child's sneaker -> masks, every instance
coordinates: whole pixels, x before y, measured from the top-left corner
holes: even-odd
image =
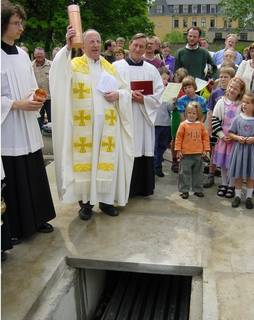
[[[232,207],[235,208],[239,207],[239,206],[241,202],[241,198],[237,196],[233,199],[232,203]]]
[[[251,198],[246,198],[245,205],[247,209],[252,209],[253,207],[253,203]]]

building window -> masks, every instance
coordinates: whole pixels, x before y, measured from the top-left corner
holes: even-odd
[[[201,27],[204,28],[206,27],[206,19],[207,18],[203,17],[201,19]]]
[[[188,5],[183,5],[183,13],[186,14],[188,13]]]
[[[215,14],[216,12],[216,5],[211,5],[210,8],[210,12],[211,14]]]
[[[188,22],[187,18],[184,18],[183,21],[183,26],[184,28],[188,28]]]
[[[170,12],[172,14],[174,11],[174,6],[172,5],[168,5],[169,14]]]
[[[179,12],[179,6],[178,5],[174,5],[174,14],[178,14]]]
[[[193,5],[192,8],[192,13],[195,14],[197,13],[197,5]]]
[[[199,13],[200,15],[201,11],[201,5],[197,5],[197,13]]]
[[[188,13],[192,13],[192,5],[188,5]]]
[[[210,12],[210,4],[206,5],[206,13],[209,14]]]
[[[222,39],[222,33],[215,33],[215,39]]]
[[[248,40],[248,36],[247,33],[240,33],[240,40],[247,41]]]
[[[179,5],[179,13],[182,14],[183,12],[183,5]]]
[[[223,14],[223,8],[220,6],[216,6],[216,10],[218,14]]]
[[[232,21],[229,19],[225,19],[224,22],[224,27],[225,29],[233,27],[232,26]]]
[[[201,12],[202,14],[206,14],[206,7],[208,6],[204,5],[201,5]]]
[[[213,28],[215,27],[215,19],[211,19],[210,22],[210,27]]]
[[[157,5],[156,10],[157,15],[158,14],[162,14],[163,12],[163,6],[161,5]]]
[[[174,20],[174,28],[179,28],[179,20]]]
[[[197,22],[196,19],[193,18],[192,21],[192,27],[196,27],[197,26]]]

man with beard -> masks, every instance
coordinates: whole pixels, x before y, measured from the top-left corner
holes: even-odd
[[[186,68],[190,76],[196,77],[201,79],[205,79],[205,69],[207,64],[211,66],[211,72],[213,76],[217,72],[217,68],[212,58],[209,53],[206,49],[200,47],[199,44],[201,34],[201,30],[197,27],[191,27],[187,33],[187,43],[185,47],[178,50],[176,57],[175,67],[175,71],[181,67]]]

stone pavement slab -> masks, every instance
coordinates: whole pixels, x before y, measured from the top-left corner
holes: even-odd
[[[51,234],[37,234],[11,250],[7,261],[2,264],[2,319],[19,320],[23,319],[54,273],[61,261],[66,257],[80,262],[84,259],[95,259],[152,265],[161,265],[173,270],[198,270],[203,270],[203,320],[254,320],[254,240],[253,236],[254,224],[254,210],[247,210],[243,206],[232,210],[230,200],[216,197],[216,187],[205,190],[205,198],[198,198],[192,195],[188,200],[182,200],[177,190],[177,175],[170,171],[170,162],[164,161],[165,178],[156,178],[156,189],[154,195],[146,198],[138,197],[130,200],[128,206],[120,209],[120,215],[116,217],[108,217],[95,207],[96,213],[89,222],[81,221],[78,217],[78,204],[67,205],[59,202],[57,197],[54,174],[54,163],[50,164],[47,169],[56,210],[57,218],[51,222],[56,230]]]

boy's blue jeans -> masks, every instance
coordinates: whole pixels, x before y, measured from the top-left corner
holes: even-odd
[[[162,167],[163,155],[167,148],[170,141],[170,127],[168,126],[155,126],[155,140],[154,159],[154,164],[155,170],[161,170]]]

